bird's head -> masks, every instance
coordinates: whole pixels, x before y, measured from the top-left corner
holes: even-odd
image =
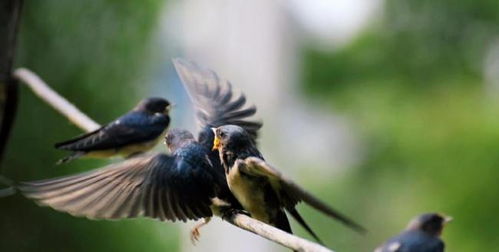
[[[170,129],[167,133],[165,137],[165,143],[170,151],[172,153],[186,144],[196,140],[195,139],[194,137],[189,131],[182,129]]]
[[[447,223],[453,219],[451,217],[436,213],[427,213],[416,217],[412,220],[410,222],[406,230],[420,230],[430,235],[435,236],[440,236],[445,225]]]
[[[217,150],[221,151],[225,149],[226,150],[236,150],[243,149],[253,144],[251,137],[242,127],[234,125],[225,125],[217,128],[212,128],[215,136],[214,137],[213,150]]]
[[[151,97],[141,100],[139,103],[135,108],[135,110],[144,111],[152,114],[159,113],[166,115],[168,115],[172,107],[172,103],[171,105],[170,102],[165,99],[157,97]]]

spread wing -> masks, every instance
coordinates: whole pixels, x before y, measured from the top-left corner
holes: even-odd
[[[150,141],[160,136],[170,122],[167,117],[162,118],[151,115],[146,115],[139,112],[131,112],[119,118],[111,123],[92,132],[82,135],[70,140],[56,144],[55,148],[73,151],[87,151],[111,149],[119,148],[131,144],[135,144]]]
[[[25,196],[34,200],[41,205],[49,206],[59,211],[67,212],[73,215],[96,219],[108,219],[131,218],[143,216],[164,220],[185,220],[212,216],[210,196],[205,182],[208,176],[198,167],[193,167],[166,154],[156,154],[154,155],[142,155],[96,170],[76,175],[38,181],[20,183],[18,188]]]
[[[246,98],[244,94],[234,95],[231,83],[220,78],[214,71],[201,67],[193,62],[177,58],[172,60],[177,72],[191,99],[195,106],[197,115],[197,119],[201,129],[198,140],[211,149],[213,142],[213,134],[210,128],[230,124],[239,126],[243,128],[252,136],[253,140],[256,140],[258,131],[262,126],[261,122],[251,120],[247,120],[257,112],[256,106],[246,106]]]
[[[360,232],[365,232],[364,228],[317,198],[308,192],[288,178],[283,175],[276,169],[271,166],[262,159],[254,157],[249,157],[243,161],[241,160],[238,162],[244,162],[242,167],[246,167],[245,171],[255,176],[260,176],[267,177],[271,183],[273,188],[277,191],[284,206],[288,211],[293,211],[295,206],[298,202],[302,201],[323,213],[338,220],[348,226]]]

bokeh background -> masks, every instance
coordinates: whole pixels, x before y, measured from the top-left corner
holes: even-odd
[[[211,1],[175,0],[114,1],[109,0],[68,1],[25,1],[20,30],[16,65],[30,68],[83,111],[100,123],[109,121],[131,108],[143,97],[153,95],[163,96],[178,104],[173,114],[173,126],[195,130],[192,108],[170,62],[170,57],[187,57],[211,68],[248,94],[249,100],[259,107],[258,117],[264,121],[260,146],[267,159],[312,192],[366,226],[370,231],[366,236],[359,235],[305,206],[298,208],[328,246],[338,251],[370,251],[387,238],[399,232],[415,214],[431,211],[443,212],[456,218],[442,234],[449,251],[493,251],[498,249],[499,203],[499,2],[494,0],[333,0],[215,0]],[[196,246],[190,244],[187,233],[194,223],[163,223],[146,219],[115,221],[91,221],[40,207],[18,195],[0,199],[0,251],[286,251],[280,247],[217,220],[203,230],[200,243]],[[54,143],[82,132],[38,99],[26,87],[22,87],[19,110],[2,169],[2,174],[17,180],[48,178],[97,168],[111,161],[87,159],[56,167],[55,161],[66,154],[51,147]],[[294,222],[294,230],[300,236],[311,238]]]

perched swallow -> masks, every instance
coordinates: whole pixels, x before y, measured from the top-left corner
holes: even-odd
[[[291,233],[292,232],[284,210],[291,214],[318,242],[322,242],[303,219],[297,211],[295,207],[298,202],[303,201],[313,207],[325,214],[338,220],[350,227],[358,231],[366,231],[362,227],[330,207],[306,191],[289,179],[284,176],[277,170],[265,162],[264,158],[257,148],[253,136],[237,125],[225,125],[214,129],[215,137],[212,148],[219,151],[220,159],[224,167],[228,184],[231,191],[244,208],[254,218],[274,226],[284,231]]]
[[[375,252],[443,252],[445,248],[445,244],[440,238],[440,236],[446,223],[453,219],[436,213],[427,213],[416,217],[412,220],[410,222],[406,229],[400,234],[392,238],[375,250]]]
[[[87,133],[67,141],[55,144],[56,149],[72,151],[72,154],[58,161],[58,164],[68,162],[82,156],[97,157],[110,157],[116,155],[121,155],[126,157],[147,151],[155,146],[165,133],[170,121],[168,113],[171,107],[170,103],[166,100],[162,98],[151,97],[143,100],[131,111],[108,124],[92,132]]]

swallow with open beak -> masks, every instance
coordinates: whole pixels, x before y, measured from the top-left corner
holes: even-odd
[[[203,219],[192,229],[191,238],[194,242],[200,237],[199,228],[208,223],[213,215],[222,216],[233,211],[242,211],[242,207],[230,191],[227,184],[223,167],[218,156],[211,149],[214,137],[211,127],[233,122],[255,134],[261,123],[247,119],[256,113],[256,107],[247,107],[244,94],[234,95],[231,86],[228,82],[220,80],[216,74],[189,61],[176,59],[174,64],[198,111],[197,117],[201,127],[197,139],[188,130],[176,129],[169,130],[165,138],[165,142],[171,154],[160,153],[136,155],[125,160],[96,170],[75,175],[38,181],[16,183],[5,183],[41,205],[49,206],[59,211],[94,219],[117,219],[143,216],[163,220],[180,221]]]
[[[261,221],[274,226],[284,231],[291,233],[291,228],[285,213],[285,210],[299,222],[318,242],[323,243],[306,223],[295,208],[298,202],[303,201],[316,209],[329,216],[336,219],[357,231],[364,232],[365,229],[318,199],[303,189],[266,162],[256,146],[254,137],[243,128],[236,125],[226,125],[212,129],[215,135],[213,149],[218,150],[220,158],[225,170],[227,182],[231,191],[246,211],[248,211],[252,217]]]
[[[374,251],[377,252],[443,252],[445,248],[445,244],[440,238],[440,236],[446,223],[452,220],[453,218],[436,213],[427,213],[416,217],[412,220],[404,231],[398,235],[390,239]]]
[[[170,121],[169,112],[172,106],[168,101],[162,98],[153,97],[142,100],[133,110],[100,128],[94,131],[79,136],[70,140],[54,144],[57,149],[72,151],[72,154],[58,161],[58,164],[68,162],[82,156],[95,157],[109,157],[117,155],[121,155],[126,157],[148,151],[156,145],[165,134]]]

